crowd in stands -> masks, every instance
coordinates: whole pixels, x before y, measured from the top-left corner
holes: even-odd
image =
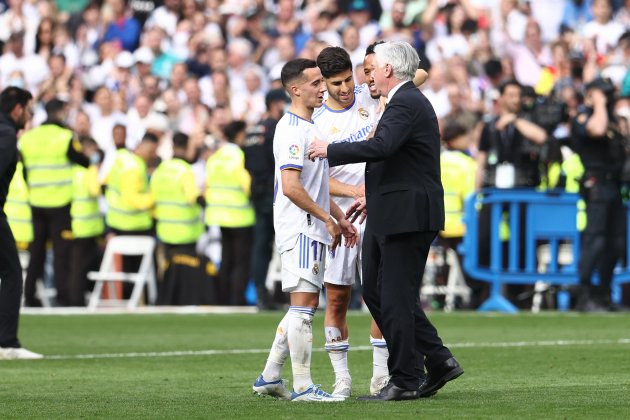
[[[490,158],[482,143],[484,123],[501,114],[502,82],[515,79],[522,88],[522,110],[529,122],[544,131],[538,143],[554,144],[558,153],[541,154],[540,159],[561,160],[571,155],[571,121],[583,102],[583,86],[598,77],[608,78],[618,91],[615,109],[627,137],[630,107],[630,0],[185,0],[0,0],[0,88],[14,86],[28,89],[36,99],[32,128],[47,120],[45,105],[54,99],[67,103],[66,125],[80,138],[92,137],[103,154],[98,180],[105,186],[118,149],[135,150],[148,133],[157,138],[156,154],[146,161],[149,176],[159,163],[173,158],[173,139],[186,135],[184,156],[193,169],[200,192],[207,182],[206,162],[225,142],[234,143],[235,127],[245,132],[268,117],[267,93],[280,87],[280,71],[284,63],[298,56],[313,59],[328,45],[342,46],[352,57],[357,85],[365,82],[362,65],[366,47],[377,40],[406,40],[418,50],[422,66],[430,75],[421,89],[433,105],[442,131],[472,158]],[[553,184],[543,172],[540,181]],[[480,178],[470,189],[484,186]]]

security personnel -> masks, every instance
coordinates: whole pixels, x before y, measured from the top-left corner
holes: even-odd
[[[581,253],[579,263],[579,275],[580,285],[575,308],[582,311],[612,310],[616,307],[611,302],[611,284],[614,268],[623,252],[625,218],[621,192],[621,173],[625,156],[623,141],[613,110],[614,106],[614,86],[604,79],[596,79],[586,86],[585,107],[579,110],[573,122],[572,133],[576,143],[576,149],[584,167],[584,174],[581,181],[581,194],[586,204],[586,226],[582,236]],[[591,283],[592,275],[596,268],[599,273],[600,283],[597,287]]]
[[[205,280],[201,260],[195,250],[196,242],[204,231],[200,204],[203,200],[195,179],[195,175],[190,164],[186,159],[188,136],[179,132],[173,135],[173,159],[162,163],[155,170],[151,178],[150,187],[155,199],[155,212],[157,236],[165,246],[165,258],[167,266],[158,300],[160,304],[200,304],[199,298],[202,294],[199,280]]]
[[[284,89],[273,89],[268,92],[265,98],[267,109],[267,116],[259,123],[248,129],[246,139],[242,147],[245,157],[245,167],[251,175],[251,200],[254,207],[256,221],[254,231],[254,241],[251,262],[251,277],[256,285],[258,304],[259,309],[274,309],[266,284],[269,265],[272,255],[274,234],[273,219],[273,192],[275,175],[273,149],[273,140],[276,125],[284,113],[285,106],[289,103],[289,99]]]
[[[22,250],[26,250],[29,244],[33,239],[33,230],[31,209],[28,200],[28,188],[23,173],[23,166],[22,162],[17,162],[15,173],[10,183],[5,206],[4,211],[7,217],[7,220],[15,238],[18,249]]]
[[[151,133],[145,134],[133,153],[125,149],[119,149],[106,182],[106,200],[107,204],[106,223],[109,233],[116,235],[154,235],[153,221],[151,212],[154,204],[154,199],[149,187],[147,164],[157,158],[158,137]],[[121,269],[125,272],[138,272],[142,258],[141,256],[124,256]],[[128,299],[133,289],[133,284],[125,283],[123,287],[123,297]]]
[[[92,165],[87,169],[75,164],[72,169],[73,181],[73,197],[71,207],[71,222],[73,238],[72,245],[70,301],[71,306],[85,306],[85,293],[88,288],[87,272],[98,269],[100,254],[100,243],[105,230],[103,216],[100,210],[98,200],[100,196],[101,189],[98,179],[98,165],[102,160],[102,155],[95,140],[89,136],[79,139],[85,156],[90,156]]]
[[[446,249],[452,249],[457,253],[461,263],[461,257],[458,251],[458,246],[463,240],[466,228],[463,221],[465,200],[475,191],[475,176],[477,169],[476,161],[467,154],[469,143],[469,135],[464,126],[458,123],[450,123],[444,127],[442,135],[445,147],[440,156],[441,178],[444,191],[445,229],[439,233],[438,243]],[[474,280],[466,276],[465,280],[473,292],[471,297],[470,308],[475,309],[479,306],[487,288],[487,283]]]
[[[106,223],[113,233],[121,235],[153,235],[153,223],[151,211],[154,204],[154,200],[149,188],[147,169],[147,163],[156,158],[158,140],[156,136],[147,132],[133,153],[125,149],[119,149],[107,180],[106,198],[107,204]]]
[[[47,120],[44,124],[25,133],[20,139],[19,146],[24,166],[24,171],[29,190],[29,202],[31,206],[34,230],[34,237],[29,247],[30,259],[25,282],[25,305],[30,306],[42,306],[35,296],[37,279],[43,276],[46,253],[46,243],[52,239],[53,251],[54,283],[57,290],[57,305],[66,306],[70,304],[69,289],[71,246],[72,233],[71,229],[70,206],[72,198],[72,163],[88,168],[90,160],[80,152],[80,146],[77,141],[73,141],[73,133],[62,124],[67,115],[67,107],[65,102],[54,99],[46,103]]]
[[[224,133],[228,141],[217,150],[207,161],[206,174],[206,204],[205,221],[207,226],[217,226],[221,227],[222,243],[222,256],[218,284],[219,304],[230,305],[245,305],[245,292],[250,272],[250,262],[255,214],[249,199],[251,184],[251,178],[244,165],[244,154],[240,147],[245,139],[246,127],[244,121],[234,121],[225,126]]]
[[[479,145],[479,151],[476,158],[478,166],[476,184],[477,188],[492,187],[508,189],[517,188],[535,188],[540,182],[540,146],[547,141],[547,132],[541,127],[525,118],[522,113],[522,86],[515,80],[506,80],[499,87],[500,96],[498,100],[499,108],[499,115],[484,124]],[[482,206],[479,215],[479,263],[485,266],[490,266],[490,206]],[[517,300],[527,287],[520,285],[509,285],[506,291],[507,297],[523,308],[529,306],[528,302]],[[521,218],[520,238],[525,238],[525,229],[524,218]],[[525,261],[523,245],[519,261]],[[507,214],[507,207],[502,210]],[[502,232],[508,231],[503,227]]]

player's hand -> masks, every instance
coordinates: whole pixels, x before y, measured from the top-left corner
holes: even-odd
[[[308,158],[314,161],[317,158],[327,158],[327,152],[328,142],[315,138],[310,144],[308,148]]]
[[[345,240],[345,245],[347,248],[351,248],[357,245],[359,240],[359,235],[358,231],[355,226],[346,219],[342,219],[339,223],[341,229],[342,235]]]
[[[360,197],[350,206],[346,212],[346,218],[353,224],[359,217],[359,224],[362,224],[365,220],[367,216],[367,212],[366,201],[365,197]]]
[[[341,228],[339,226],[331,216],[327,219],[326,223],[326,227],[329,233],[332,237],[332,241],[331,250],[334,251],[341,242],[341,238],[342,234]]]

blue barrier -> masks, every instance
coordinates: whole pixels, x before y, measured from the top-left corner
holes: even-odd
[[[578,285],[578,263],[580,251],[580,235],[576,227],[578,195],[561,191],[539,192],[534,190],[516,189],[507,190],[489,189],[482,191],[482,195],[473,195],[466,200],[464,221],[467,226],[467,231],[460,249],[463,254],[463,268],[471,277],[490,283],[490,297],[480,306],[479,310],[486,311],[517,312],[517,308],[502,296],[502,285],[507,284],[534,284],[537,280],[556,285]],[[479,216],[478,209],[482,206],[489,206],[490,216],[490,260],[488,266],[481,266],[479,260]],[[630,267],[617,267],[613,283],[613,300],[618,302],[620,298],[620,284],[630,281]],[[537,262],[537,246],[544,243],[549,245],[549,261],[544,272],[539,272]],[[510,236],[507,242],[507,263],[504,265],[504,243],[499,235],[504,211],[508,213]],[[561,265],[558,260],[560,244],[570,244],[574,257],[569,265]],[[561,296],[564,303],[558,307],[566,307],[568,296]],[[630,261],[630,247],[627,247],[626,261]],[[524,223],[524,238],[521,238],[521,223]],[[630,228],[625,236],[630,244]],[[524,261],[521,261],[521,254],[524,247]]]

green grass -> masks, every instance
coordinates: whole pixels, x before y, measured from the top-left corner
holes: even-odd
[[[430,317],[466,371],[462,377],[450,383],[433,398],[400,403],[365,403],[353,400],[333,405],[285,402],[253,396],[250,386],[265,364],[266,354],[282,312],[249,315],[172,315],[23,316],[20,328],[21,339],[27,348],[63,358],[34,361],[0,362],[0,419],[27,418],[63,419],[72,418],[341,418],[538,418],[563,419],[630,418],[630,314],[581,315],[548,313],[535,315],[485,315],[464,312],[452,314],[432,313]],[[371,373],[371,350],[350,350],[350,364],[356,395],[367,394]],[[79,355],[189,351],[259,349],[252,353],[146,357],[70,358]],[[325,352],[315,351],[312,363],[313,379],[330,391],[333,380],[332,368]],[[365,314],[354,313],[349,316],[352,346],[368,346],[369,319]],[[314,348],[321,350],[323,343],[322,313],[317,314],[314,325]],[[290,366],[285,366],[284,377],[291,379]]]

